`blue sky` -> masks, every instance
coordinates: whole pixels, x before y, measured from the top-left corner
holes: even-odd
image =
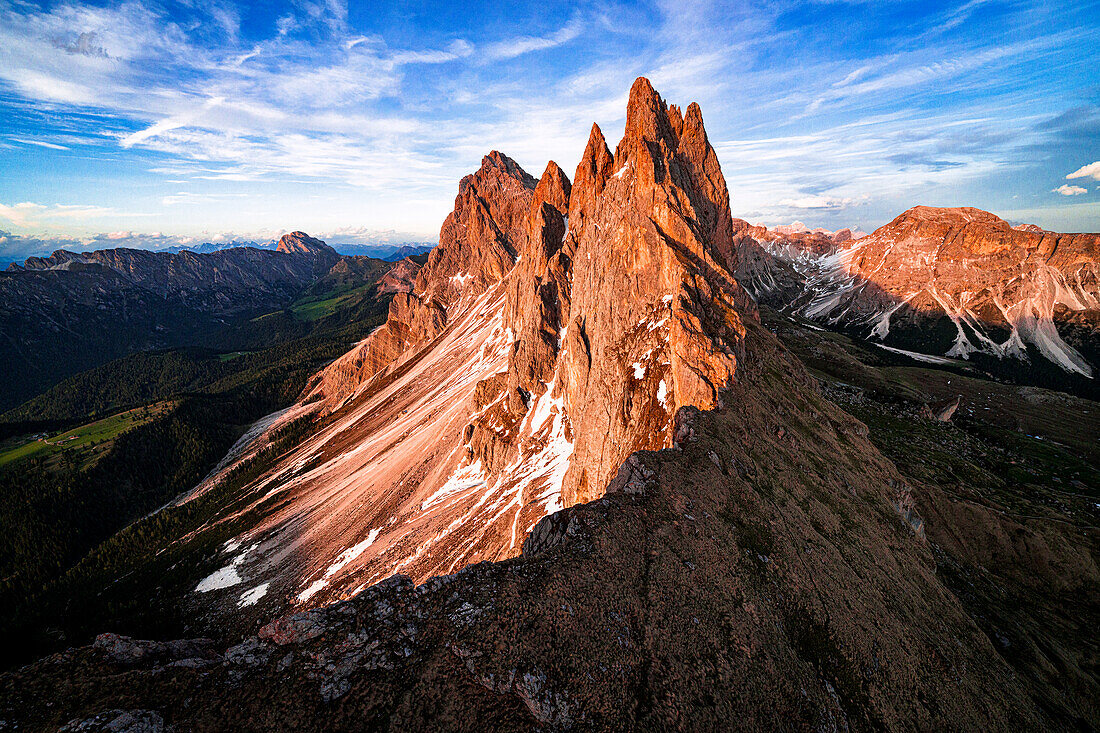
[[[672,103],[699,102],[730,187],[733,215],[769,225],[801,220],[812,226],[875,228],[914,204],[971,205],[1056,230],[1100,232],[1100,0],[916,2],[873,0],[615,3],[485,2],[346,3],[337,0],[249,3],[203,0],[130,3],[0,2],[0,259],[58,246],[163,245],[193,239],[264,238],[298,228],[338,241],[434,240],[463,176],[491,149],[500,149],[537,176],[551,157],[572,172],[594,120],[613,143],[621,135],[628,88],[642,74]]]

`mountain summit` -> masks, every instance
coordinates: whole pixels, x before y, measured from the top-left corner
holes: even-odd
[[[322,253],[337,257],[337,252],[323,241],[310,236],[304,232],[296,231],[281,237],[276,247],[276,251],[287,253],[316,255]]]
[[[276,511],[261,511],[239,540],[258,545],[243,568],[254,569],[247,582],[269,582],[269,595],[297,607],[345,597],[360,586],[401,570],[420,580],[482,560],[515,556],[533,525],[547,513],[601,496],[626,458],[637,450],[670,448],[675,440],[675,415],[681,407],[718,408],[744,354],[745,319],[756,319],[755,304],[730,274],[736,262],[728,193],[696,104],[683,113],[667,105],[643,78],[631,90],[625,134],[612,156],[598,127],[594,127],[573,181],[552,161],[538,181],[496,150],[485,157],[479,170],[461,180],[454,208],[411,293],[396,294],[385,326],[318,375],[300,404],[271,426],[270,431],[315,414],[323,426],[249,489],[258,498],[275,491],[282,496]],[[210,593],[200,600],[236,607],[236,599]],[[280,245],[300,247],[304,240],[289,234]],[[206,492],[220,480],[216,476],[195,493]]]

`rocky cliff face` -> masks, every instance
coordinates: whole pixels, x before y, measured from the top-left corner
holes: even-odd
[[[386,325],[317,376],[299,405],[271,427],[272,432],[304,415],[319,414],[326,425],[249,489],[258,499],[275,491],[284,499],[240,538],[257,549],[236,569],[250,571],[242,583],[267,583],[272,601],[308,606],[346,596],[358,588],[400,570],[421,579],[481,560],[514,556],[533,525],[547,513],[601,496],[626,457],[637,450],[668,448],[675,440],[673,417],[682,406],[716,409],[735,378],[743,350],[744,320],[756,318],[755,305],[731,274],[737,263],[728,194],[697,105],[670,108],[643,78],[631,90],[625,135],[613,155],[595,126],[573,182],[551,161],[538,182],[500,152],[488,155],[477,172],[461,180],[455,206],[412,291],[395,296]],[[213,594],[199,601],[225,604],[228,598]]]
[[[1100,357],[1100,236],[1093,234],[1059,234],[1032,227],[1013,227],[993,214],[972,208],[947,209],[915,207],[865,238],[826,247],[807,246],[788,237],[750,232],[748,247],[759,247],[777,260],[775,271],[762,264],[753,275],[758,297],[810,319],[849,329],[892,346],[940,356],[971,360],[975,355],[1053,365],[1071,375],[1092,379]],[[767,275],[779,272],[777,280],[786,287],[772,287]],[[792,269],[800,281],[793,292],[789,286]]]
[[[59,654],[0,678],[0,712],[25,728],[111,724],[136,719],[187,730],[274,729],[324,730],[365,727],[382,730],[721,730],[732,722],[749,729],[881,730],[1057,727],[1066,722],[1034,704],[1021,677],[1012,671],[935,575],[936,563],[904,480],[869,444],[864,426],[822,398],[803,369],[754,321],[748,318],[737,383],[723,393],[725,407],[707,414],[685,407],[676,417],[677,448],[632,455],[604,498],[543,518],[524,545],[521,557],[503,563],[480,563],[418,585],[404,574],[391,577],[342,602],[258,622],[255,631],[231,642],[141,642],[105,634],[92,646]]]
[[[334,250],[324,242],[301,231],[295,231],[281,237],[276,247],[276,251],[291,254],[309,255],[317,258],[321,267],[325,267],[326,262],[329,266],[340,256]]]

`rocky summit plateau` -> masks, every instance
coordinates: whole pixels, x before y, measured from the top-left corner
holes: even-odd
[[[146,334],[163,334],[164,312],[138,318],[146,302],[225,321],[224,350],[186,363],[191,382],[154,395],[160,418],[118,396],[99,415],[126,407],[150,437],[187,434],[188,455],[163,482],[127,505],[128,521],[84,528],[67,556],[17,570],[6,581],[4,627],[24,640],[0,676],[0,730],[288,730],[1091,730],[1100,724],[1098,519],[1100,413],[1092,386],[1100,365],[1100,236],[1015,227],[980,209],[915,207],[872,233],[755,226],[737,217],[699,105],[669,105],[644,77],[630,88],[624,133],[613,149],[595,124],[572,177],[551,160],[537,178],[496,150],[462,180],[434,250],[396,263],[342,255],[300,231],[283,238],[275,252],[247,248],[166,255],[114,250],[30,260],[0,277],[6,324],[31,311],[67,330],[114,315],[92,304],[74,314],[76,296],[126,302],[124,322]],[[48,418],[101,375],[128,374],[136,354],[57,384],[15,418]],[[69,459],[105,477],[128,432],[107,453],[53,454],[69,436],[36,437],[39,467]],[[266,329],[260,343],[240,341],[252,329]]]

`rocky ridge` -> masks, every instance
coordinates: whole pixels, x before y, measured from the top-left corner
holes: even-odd
[[[513,561],[479,564],[418,584],[401,574],[374,585],[345,601],[280,617],[231,644],[142,642],[104,635],[93,647],[70,650],[0,678],[0,714],[33,729],[136,717],[187,730],[368,727],[383,730],[602,730],[723,728],[731,719],[748,728],[834,730],[1045,727],[1064,719],[1033,704],[1026,688],[938,579],[911,488],[866,440],[866,427],[821,397],[804,371],[757,322],[749,319],[738,381],[723,393],[725,406],[709,413],[685,407],[676,414],[674,448],[631,455],[603,498],[543,518]]]
[[[1074,377],[1091,379],[1100,361],[1100,236],[1093,234],[1059,234],[1032,227],[1014,227],[990,213],[970,208],[948,209],[916,206],[865,238],[810,246],[789,237],[746,227],[744,241],[756,265],[746,278],[758,299],[803,317],[850,330],[893,347],[964,360],[982,356],[1035,365],[1048,364]]]
[[[299,232],[285,235],[274,250],[238,247],[200,254],[188,251],[173,253],[121,248],[79,253],[59,250],[48,257],[33,257],[0,273],[0,359],[9,367],[7,388],[0,396],[0,407],[12,407],[69,375],[136,351],[168,348],[200,341],[204,335],[236,318],[247,317],[285,307],[306,288],[346,260],[325,243]],[[395,281],[381,291],[401,289]]]

